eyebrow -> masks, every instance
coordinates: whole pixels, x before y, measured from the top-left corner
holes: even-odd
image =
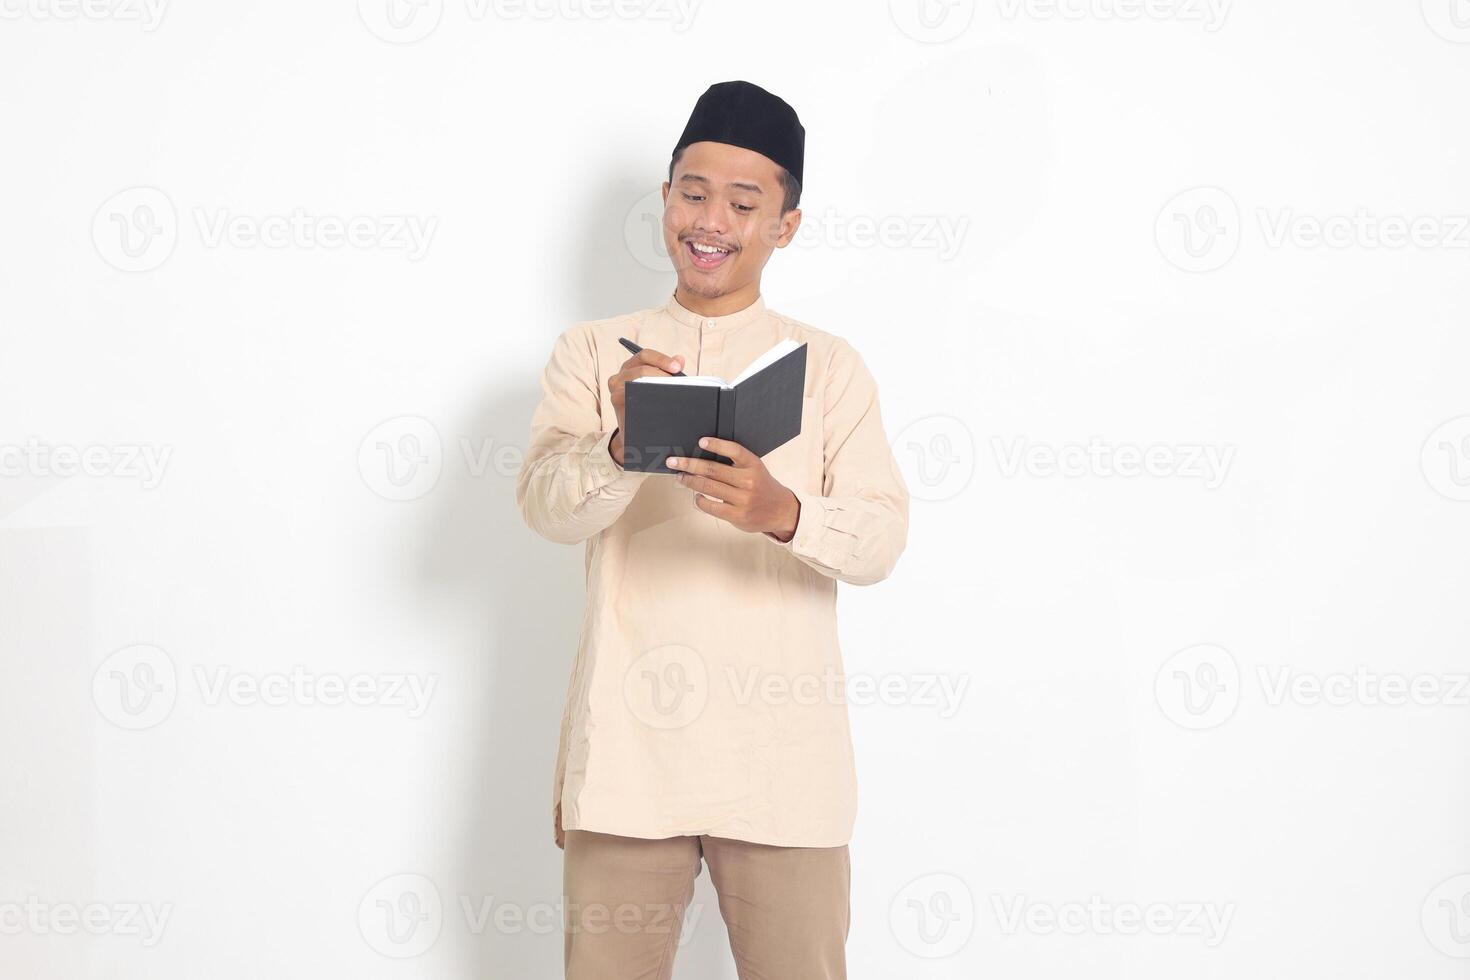
[[[728,187],[747,190],[757,194],[763,193],[762,189],[757,185],[743,182],[733,181],[727,184]],[[707,185],[711,182],[702,175],[685,173],[681,176],[680,181],[691,181]]]

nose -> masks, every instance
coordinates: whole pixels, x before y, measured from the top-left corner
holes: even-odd
[[[697,231],[705,234],[723,239],[728,232],[728,218],[722,205],[718,204],[713,200],[713,196],[709,196],[696,209],[693,216],[692,227]]]

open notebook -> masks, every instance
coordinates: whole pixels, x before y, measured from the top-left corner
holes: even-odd
[[[738,443],[761,457],[800,434],[807,345],[787,338],[760,355],[732,381],[709,375],[640,378],[628,383],[626,393],[623,469],[640,472],[676,473],[663,462],[670,456],[693,457],[729,463],[728,457],[698,448],[698,438],[712,435]]]

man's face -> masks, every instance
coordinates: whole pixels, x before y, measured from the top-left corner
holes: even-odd
[[[799,208],[781,215],[784,194],[777,164],[762,154],[743,148],[716,142],[696,142],[686,147],[673,172],[671,181],[663,183],[665,245],[673,261],[681,287],[695,295],[712,298],[734,292],[757,281],[774,248],[786,246],[794,235],[801,218]],[[708,252],[695,246],[715,248]]]

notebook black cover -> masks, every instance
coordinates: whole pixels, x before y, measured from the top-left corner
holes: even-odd
[[[701,384],[671,384],[634,380],[626,386],[623,468],[627,471],[674,474],[664,463],[669,456],[701,458],[729,464],[730,458],[698,447],[698,438],[711,435],[737,442],[761,457],[800,434],[807,347],[804,343],[732,388]]]

